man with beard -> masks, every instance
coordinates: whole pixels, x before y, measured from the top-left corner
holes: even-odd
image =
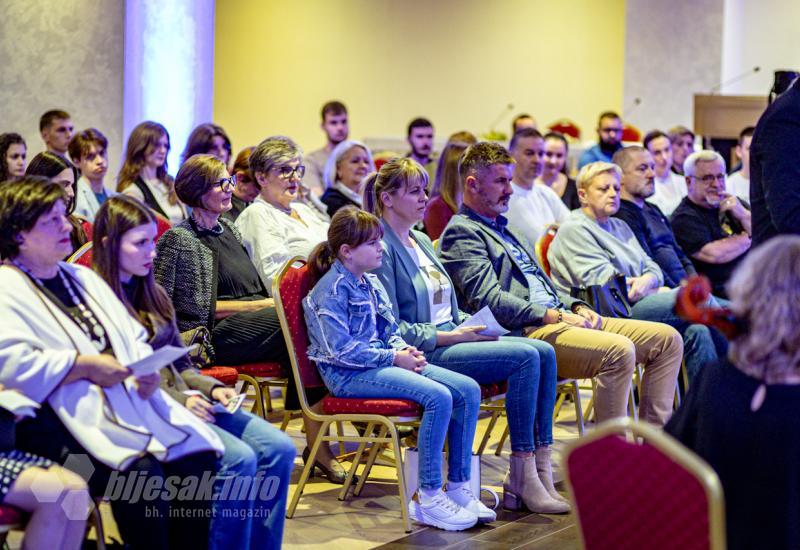
[[[669,136],[657,129],[648,133],[643,140],[644,147],[648,150],[654,161],[655,174],[654,183],[654,193],[647,200],[658,207],[666,216],[671,215],[675,209],[688,192],[684,177],[672,171],[673,161],[672,145]]]
[[[434,181],[436,169],[436,161],[433,154],[434,129],[432,124],[428,119],[419,117],[412,120],[409,124],[407,130],[407,140],[411,148],[407,156],[416,161],[423,166],[428,174],[430,183]]]
[[[692,260],[697,271],[707,276],[711,281],[715,295],[726,298],[725,285],[732,272],[751,247],[751,214],[736,197],[726,192],[726,174],[724,159],[715,151],[704,150],[691,154],[684,163],[688,193],[674,212],[671,221],[677,242]]]
[[[325,146],[308,154],[304,157],[306,172],[301,184],[317,198],[324,192],[323,175],[326,163],[335,146],[347,139],[349,134],[348,113],[345,105],[338,101],[329,101],[322,108],[321,114],[322,118],[321,127],[326,134],[327,141]]]
[[[544,165],[545,143],[541,134],[535,128],[523,128],[515,133],[511,140],[509,147],[511,155],[515,162],[511,185],[513,193],[510,199],[507,217],[512,228],[524,236],[532,247],[551,225],[558,225],[568,217],[569,211],[555,192],[545,185],[534,184],[534,180],[541,174]]]
[[[597,144],[583,152],[580,157],[578,163],[578,169],[592,162],[601,161],[610,163],[614,153],[621,148],[623,125],[620,116],[614,112],[608,111],[602,113],[599,118],[597,129],[599,140]]]

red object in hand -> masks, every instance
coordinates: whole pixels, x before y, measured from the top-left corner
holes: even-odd
[[[695,275],[682,282],[681,286],[678,291],[674,308],[677,315],[681,318],[692,323],[701,324],[719,329],[728,339],[733,338],[744,332],[744,323],[736,317],[730,309],[721,307],[709,307],[705,305],[711,294],[711,286],[709,281],[705,276]]]

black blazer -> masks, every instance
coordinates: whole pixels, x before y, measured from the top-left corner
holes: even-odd
[[[340,209],[345,206],[352,205],[361,208],[361,206],[353,201],[341,192],[338,190],[331,187],[326,190],[321,197],[320,201],[327,206],[327,213],[331,218]]]

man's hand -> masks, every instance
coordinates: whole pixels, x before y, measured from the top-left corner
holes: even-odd
[[[582,317],[588,321],[590,325],[588,328],[599,330],[602,326],[602,317],[596,312],[590,308],[586,306],[579,306],[576,310],[576,314]]]

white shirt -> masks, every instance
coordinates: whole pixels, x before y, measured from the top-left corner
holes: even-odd
[[[81,216],[93,223],[97,212],[101,206],[87,178],[81,176],[78,180],[76,186],[75,207],[74,214]],[[116,192],[104,186],[104,191],[106,195],[106,200],[117,194]]]
[[[738,171],[728,176],[726,183],[726,188],[727,192],[734,195],[740,199],[750,202],[750,180],[742,175],[741,171]]]
[[[327,239],[328,223],[323,221],[305,204],[298,202],[292,202],[291,207],[299,216],[302,221],[295,219],[285,212],[268,203],[260,196],[240,214],[235,223],[242,235],[244,245],[266,287],[271,289],[273,280],[284,263],[295,256],[307,258],[315,246]]]
[[[666,178],[660,179],[657,175],[655,178],[655,194],[646,201],[659,207],[665,216],[669,217],[688,193],[685,177],[669,171]]]
[[[147,181],[142,178],[143,183],[148,187],[162,211],[166,214],[170,223],[174,225],[181,222],[188,217],[188,212],[185,207],[179,200],[177,204],[171,204],[169,199],[170,189],[164,182],[158,180],[153,183]],[[144,195],[136,185],[130,184],[122,193],[126,195],[131,196],[143,202],[145,201]]]
[[[546,231],[548,227],[554,224],[560,224],[568,218],[569,211],[560,198],[552,189],[542,184],[534,184],[532,189],[526,189],[513,182],[511,184],[513,191],[509,204],[509,209],[506,215],[511,227],[526,237],[530,245],[534,246],[539,239]]]
[[[422,250],[419,246],[404,247],[423,275],[427,288],[431,314],[431,320],[436,326],[453,320],[451,301],[452,288],[448,279]]]

